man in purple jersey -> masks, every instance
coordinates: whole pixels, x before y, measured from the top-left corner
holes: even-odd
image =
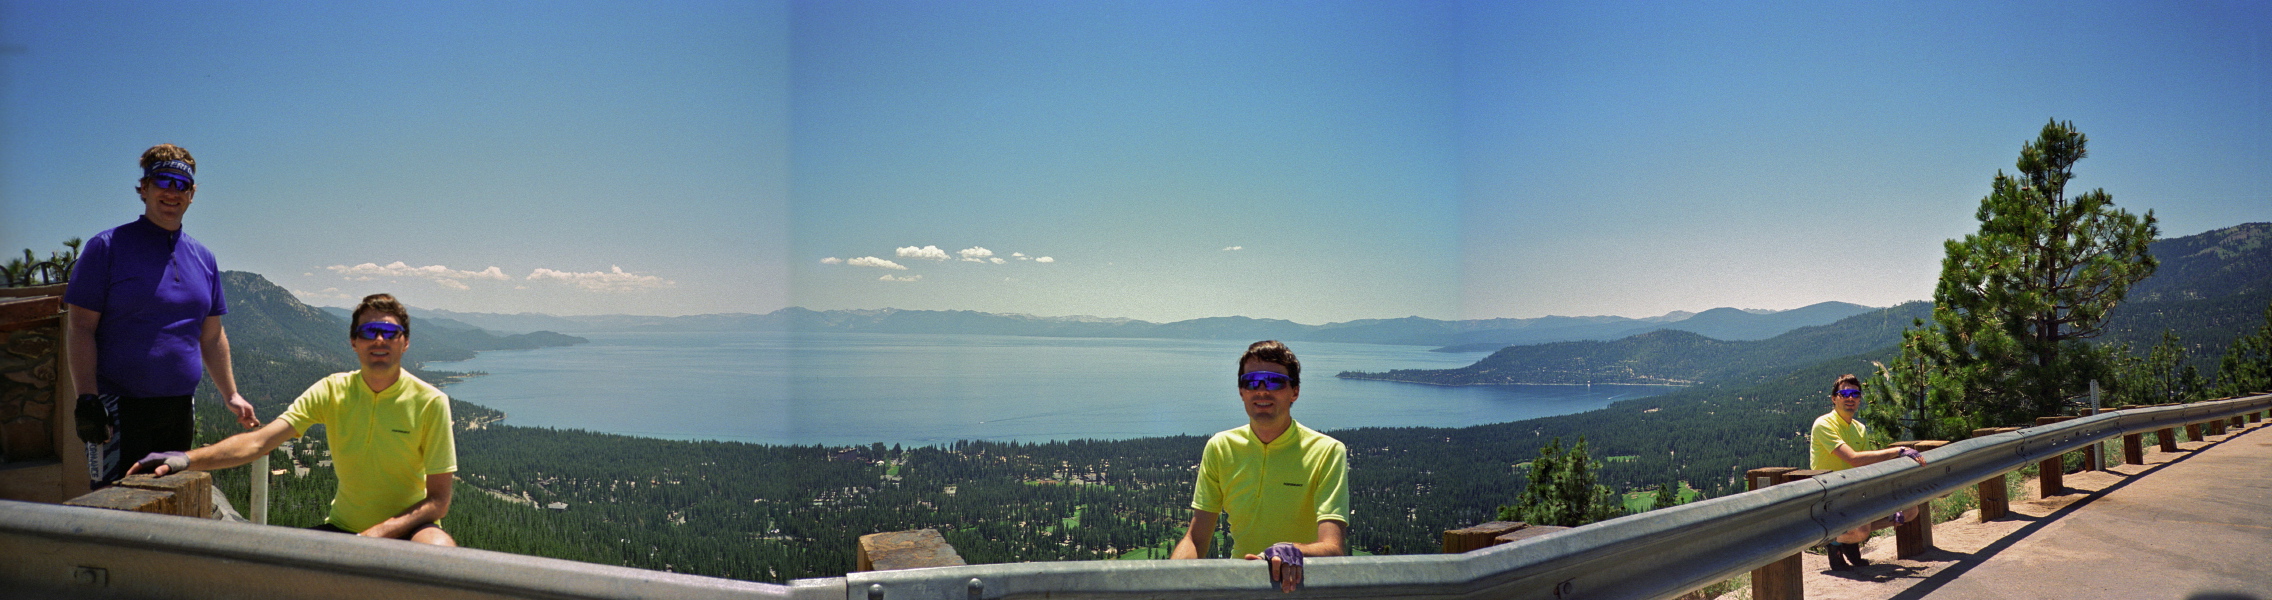
[[[81,437],[88,442],[90,487],[101,488],[121,479],[133,461],[152,452],[189,450],[195,430],[191,399],[203,372],[210,374],[227,407],[248,430],[258,424],[253,408],[237,391],[221,316],[227,312],[219,271],[212,253],[181,230],[184,216],[195,195],[195,158],[178,146],[163,144],[148,149],[139,160],[143,175],[135,189],[146,211],[134,222],[101,232],[87,241],[71,275],[64,300],[69,306],[69,364],[79,397],[76,409]]]

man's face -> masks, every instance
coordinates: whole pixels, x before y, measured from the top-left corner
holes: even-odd
[[[159,177],[144,178],[135,188],[145,205],[145,215],[157,224],[170,229],[178,229],[195,194],[196,188],[194,184],[187,184],[185,189],[171,189],[171,182],[161,181]]]
[[[1851,414],[1856,413],[1861,403],[1860,391],[1858,387],[1848,386],[1841,386],[1833,393],[1832,400],[1836,410]]]
[[[1239,392],[1242,402],[1251,420],[1268,422],[1281,420],[1288,416],[1291,405],[1296,401],[1299,391],[1297,387],[1288,386],[1277,390],[1253,389],[1240,385]],[[1263,371],[1287,374],[1288,370],[1284,366],[1266,361],[1250,359],[1244,363],[1241,373]]]
[[[367,371],[376,370],[381,371],[390,370],[401,365],[401,357],[409,345],[407,331],[393,335],[391,340],[383,336],[372,339],[362,330],[365,323],[385,323],[400,326],[400,320],[392,315],[369,311],[356,324],[355,334],[351,339],[351,344],[363,369]]]

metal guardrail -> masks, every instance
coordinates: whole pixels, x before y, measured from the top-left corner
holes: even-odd
[[[113,596],[180,598],[247,595],[246,584],[277,573],[300,577],[283,595],[308,596],[350,589],[359,597],[449,590],[451,596],[571,598],[776,598],[844,600],[969,599],[1281,598],[1259,565],[1245,561],[1098,561],[998,564],[872,572],[763,584],[464,549],[446,549],[281,528],[264,528],[38,504],[0,502],[0,555],[22,558],[0,562],[0,583],[10,588],[90,592],[75,580],[87,566],[105,568]],[[1893,460],[1783,485],[1607,521],[1463,554],[1311,558],[1301,598],[1533,598],[1542,600],[1668,598],[1764,566],[1865,522],[2036,462],[2116,437],[2272,409],[2272,394],[2170,407],[2125,410],[1958,442],[1927,452],[1929,467]],[[211,581],[206,585],[183,585],[182,579]]]

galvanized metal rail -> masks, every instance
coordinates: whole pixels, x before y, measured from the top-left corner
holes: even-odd
[[[303,531],[0,500],[0,583],[0,590],[58,597],[200,598],[257,596],[346,597],[394,596],[490,598],[779,598],[843,600],[964,599],[1281,598],[1257,564],[1244,561],[1096,561],[999,564],[876,572],[765,584]],[[1764,489],[1621,518],[1464,554],[1318,558],[1309,560],[1306,588],[1292,596],[1316,598],[1531,598],[1543,600],[1668,598],[1766,565],[1862,523],[2033,463],[2121,436],[2272,409],[2272,394],[2170,407],[2126,410],[1958,442],[1929,452],[1927,468],[1896,460]]]

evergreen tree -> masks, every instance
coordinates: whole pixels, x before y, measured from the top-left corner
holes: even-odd
[[[2186,364],[2187,351],[2173,331],[2165,330],[2162,339],[2142,358],[2116,352],[2121,366],[2113,391],[2114,406],[2143,405],[2192,402],[2204,398],[2209,388],[2196,367]]]
[[[2250,395],[2272,391],[2272,304],[2268,304],[2265,311],[2265,321],[2254,331],[2234,341],[2221,361],[2218,387],[2222,394],[2228,396]]]
[[[2101,188],[2070,197],[2065,193],[2076,162],[2087,156],[2085,136],[2055,119],[2043,127],[2037,140],[2023,145],[2015,176],[1999,172],[1977,213],[1979,232],[1947,243],[1942,273],[1934,294],[1933,323],[1904,333],[1905,359],[1932,371],[1926,420],[1957,419],[1972,427],[2007,425],[2058,412],[2068,396],[2082,394],[2091,379],[2111,380],[2100,355],[2085,341],[2100,334],[2106,317],[2133,285],[2151,275],[2158,263],[2146,250],[2159,231],[2150,209],[2142,218],[2115,207],[2111,196]]]
[[[1530,480],[1514,506],[1500,506],[1499,519],[1525,522],[1535,525],[1577,526],[1618,517],[1623,512],[1615,493],[1605,486],[1597,484],[1594,470],[1599,467],[1589,457],[1586,440],[1582,435],[1575,446],[1564,452],[1559,436],[1541,448],[1539,457],[1532,462]]]
[[[1655,510],[1680,505],[1678,490],[1680,486],[1676,483],[1669,483],[1660,487],[1653,500],[1650,510]]]

